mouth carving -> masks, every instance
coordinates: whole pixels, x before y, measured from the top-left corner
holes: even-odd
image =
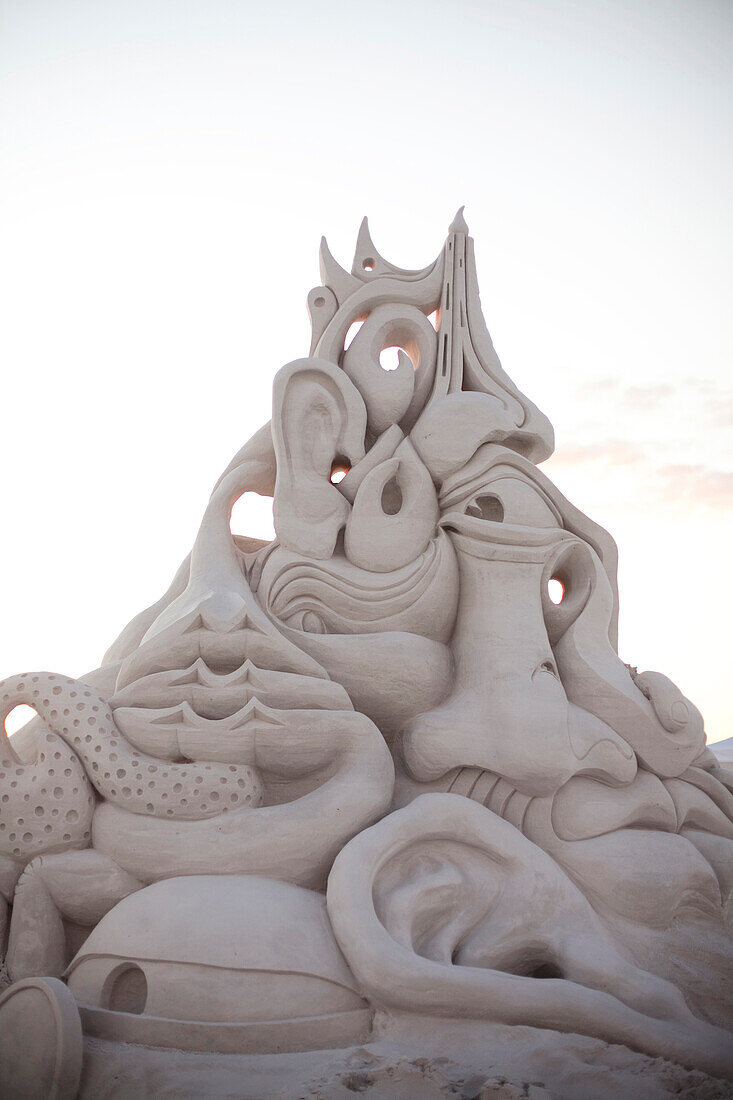
[[[185,705],[202,719],[215,720],[227,718],[254,699],[283,708],[296,708],[302,705],[305,677],[258,668],[249,658],[231,673],[218,674],[200,656],[183,671],[176,669],[149,674],[118,691],[110,702],[115,709],[138,708],[163,709]],[[341,686],[330,680],[320,680],[309,686],[309,704],[314,707],[348,706],[348,696]]]
[[[341,711],[354,709],[344,687],[328,679],[317,664],[288,643],[256,607],[242,607],[226,618],[204,602],[153,635],[122,666],[110,705],[119,729],[134,747],[162,759],[246,763],[253,761],[258,733],[275,725],[290,729],[303,708],[315,711]]]
[[[461,767],[453,774],[446,789],[448,793],[459,794],[479,803],[522,831],[525,815],[533,797],[521,793],[506,779],[491,771],[475,767]]]

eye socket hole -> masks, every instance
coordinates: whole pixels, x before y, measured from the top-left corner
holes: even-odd
[[[336,458],[331,465],[330,480],[333,485],[338,485],[343,479],[349,471],[351,467],[347,460],[343,458]]]
[[[384,487],[381,498],[381,505],[383,512],[387,515],[396,515],[402,507],[403,499],[401,490],[396,480],[393,477]]]
[[[470,503],[466,510],[466,514],[477,518],[494,522],[503,522],[504,516],[504,508],[502,502],[496,495],[490,494],[485,494],[478,497]]]
[[[562,602],[565,594],[565,590],[564,586],[560,580],[556,578],[551,578],[548,582],[547,587],[549,598],[553,604],[558,605]]]

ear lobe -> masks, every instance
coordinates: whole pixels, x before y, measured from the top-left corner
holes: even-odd
[[[358,391],[342,370],[334,364],[318,359],[301,359],[288,364],[279,371],[274,381],[272,431],[277,467],[277,475],[274,496],[274,521],[277,534],[283,546],[317,559],[327,559],[332,555],[339,532],[348,519],[349,503],[329,480],[334,459],[345,458],[352,466],[363,457],[366,426],[366,408]]]

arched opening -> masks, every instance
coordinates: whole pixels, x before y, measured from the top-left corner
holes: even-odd
[[[253,492],[245,492],[235,503],[232,509],[230,520],[231,535],[269,542],[275,538],[275,532],[273,516],[273,499]]]
[[[562,602],[565,594],[565,588],[561,581],[557,578],[554,577],[549,580],[547,586],[549,598],[553,604],[558,605]]]
[[[148,992],[147,981],[143,970],[135,964],[123,964],[112,972],[105,981],[102,993],[103,1006],[113,1011],[137,1014],[142,1014],[145,1008]]]
[[[31,707],[25,704],[19,704],[8,713],[4,723],[7,736],[9,737],[16,733],[31,721],[39,716],[37,712]]]
[[[366,257],[362,262],[362,266],[365,271],[373,271],[375,267],[375,260],[371,257]]]

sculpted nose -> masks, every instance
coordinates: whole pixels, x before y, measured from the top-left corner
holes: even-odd
[[[248,658],[261,667],[326,679],[326,673],[316,661],[286,638],[260,606],[244,573],[230,529],[230,516],[233,503],[247,488],[247,470],[236,468],[224,478],[212,495],[202,521],[192,553],[189,579],[184,591],[165,608],[149,628],[138,647],[123,664],[117,679],[118,691],[149,673],[163,669],[184,668],[201,656],[212,669],[226,673],[238,667]]]
[[[434,781],[456,767],[478,767],[498,774],[527,796],[552,794],[575,774],[588,774],[614,785],[630,782],[636,773],[636,754],[608,725],[568,701],[546,631],[541,596],[542,563],[526,555],[525,560],[514,560],[491,547],[483,555],[479,546],[457,547],[461,574],[461,596],[451,646],[456,667],[453,694],[437,708],[415,718],[402,733],[402,750],[406,766],[417,780]]]

